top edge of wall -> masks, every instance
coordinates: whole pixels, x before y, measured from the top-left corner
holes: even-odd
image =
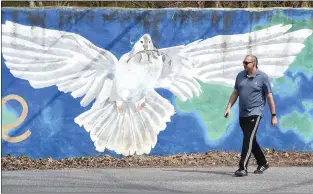
[[[255,11],[259,11],[278,10],[276,9],[285,10],[291,10],[289,9],[298,10],[313,10],[313,7],[303,7],[299,8],[287,7],[280,7],[260,8],[196,8],[192,7],[176,8],[133,8],[113,7],[81,7],[61,6],[46,6],[44,7],[36,7],[32,8],[28,7],[2,7],[2,9],[15,9],[32,10],[36,10],[55,9],[59,9],[78,10],[83,10],[98,9],[109,10],[107,9],[122,10],[186,10],[190,11],[209,10],[230,10],[228,11],[236,10]]]

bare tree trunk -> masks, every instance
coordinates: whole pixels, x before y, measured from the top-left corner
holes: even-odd
[[[215,1],[215,7],[218,8],[220,7],[221,3],[219,1]]]
[[[253,2],[252,2],[249,0],[248,0],[247,4],[247,8],[249,8],[253,7]]]
[[[307,1],[303,1],[301,5],[301,7],[309,7],[309,3]]]
[[[29,6],[32,8],[36,7],[35,1],[29,1]]]
[[[204,8],[204,1],[200,1],[198,2],[197,3],[199,8]]]
[[[40,7],[44,6],[43,5],[42,1],[37,1],[39,2],[33,1],[29,1],[29,5],[31,8],[38,7],[38,6]]]

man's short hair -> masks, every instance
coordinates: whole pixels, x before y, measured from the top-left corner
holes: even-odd
[[[246,56],[246,57],[250,57],[248,56],[252,57],[253,61],[253,63],[256,67],[257,69],[258,67],[258,60],[256,56],[251,54],[247,55]]]

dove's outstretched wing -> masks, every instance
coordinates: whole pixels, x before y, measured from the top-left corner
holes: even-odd
[[[110,94],[112,83],[112,77],[117,60],[115,56],[109,52],[94,45],[89,41],[83,37],[74,33],[48,29],[44,29],[40,27],[27,26],[7,21],[2,26],[2,52],[6,65],[14,76],[29,81],[32,87],[37,88],[41,88],[56,85],[60,91],[67,93],[71,91],[71,95],[75,98],[84,96],[81,101],[81,106],[86,106],[95,99],[94,107],[101,104],[107,100]]]
[[[304,29],[291,32],[286,32],[293,26],[289,25],[276,25],[271,27],[253,32],[235,35],[221,35],[203,40],[199,40],[185,46],[180,46],[161,49],[160,51],[170,56],[172,65],[168,67],[169,70],[163,72],[158,87],[163,87],[170,90],[182,100],[190,99],[195,95],[197,95],[200,90],[195,78],[207,83],[213,83],[233,87],[237,73],[243,70],[242,61],[247,54],[252,54],[258,56],[259,69],[268,74],[270,78],[274,78],[281,77],[295,59],[297,54],[303,49],[304,45],[303,43],[306,38],[312,34],[312,30],[308,29]]]
[[[199,95],[201,91],[201,87],[197,80],[195,79],[196,77],[194,73],[194,65],[191,60],[182,53],[180,52],[184,50],[185,46],[178,46],[174,47],[171,47],[158,50],[163,54],[164,58],[163,68],[160,77],[156,86],[156,88],[164,88],[169,90],[172,92],[183,101],[187,100]]]
[[[92,107],[88,110],[77,116],[74,120],[79,126],[83,126],[86,131],[90,133],[90,137],[94,144],[96,150],[102,152],[106,149],[114,150],[116,153],[126,155],[149,153],[156,144],[158,133],[166,128],[166,122],[170,120],[170,116],[174,114],[174,107],[166,100],[153,90],[146,94],[146,108],[138,113],[134,104],[130,103],[125,103],[123,113],[118,112],[115,102],[111,100],[110,95],[114,86],[116,68],[118,61],[110,52],[97,47],[84,38],[76,34],[72,33],[21,25],[7,21],[2,27],[2,53],[5,60],[5,63],[15,77],[28,80],[34,88],[41,88],[56,85],[60,91],[66,92],[70,92],[73,97],[80,97],[84,96],[81,101],[81,106],[86,106],[96,99]]]

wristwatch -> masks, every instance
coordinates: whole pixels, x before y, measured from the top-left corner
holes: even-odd
[[[275,112],[274,114],[273,112],[272,117],[276,116]]]

